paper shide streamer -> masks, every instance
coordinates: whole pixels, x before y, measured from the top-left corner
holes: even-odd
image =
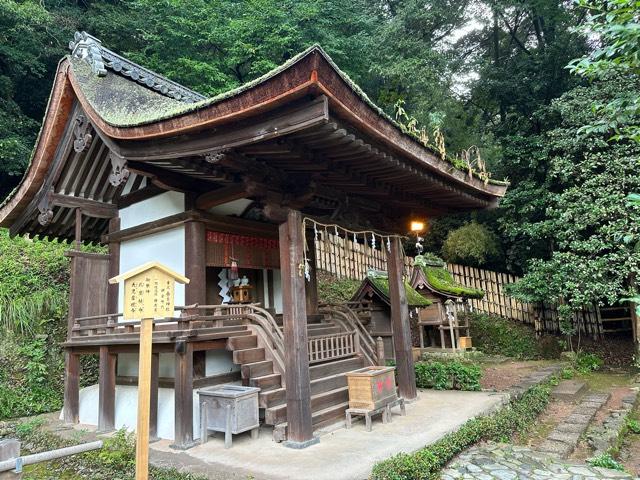
[[[339,247],[343,246],[346,253],[349,258],[345,259],[347,263],[357,261],[353,257],[357,252],[353,249],[359,244],[370,245],[371,249],[384,252],[385,248],[388,253],[391,251],[391,240],[405,238],[399,235],[394,235],[381,233],[370,230],[352,230],[336,224],[325,224],[310,218],[306,217],[302,219],[303,239],[307,229],[313,228],[313,242],[307,242],[305,239],[304,257],[303,262],[304,274],[306,281],[311,281],[311,266],[308,254],[310,248],[315,248],[315,242],[322,243],[325,252],[333,252],[333,255],[337,257]]]

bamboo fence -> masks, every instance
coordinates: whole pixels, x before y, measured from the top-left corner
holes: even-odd
[[[522,302],[506,294],[506,286],[520,279],[514,275],[449,263],[447,267],[455,281],[466,286],[479,289],[485,292],[483,299],[474,299],[470,301],[474,311],[497,315],[531,325],[535,328],[536,332],[560,333],[560,321],[557,305],[548,303],[536,304]],[[385,245],[376,245],[376,249],[363,242],[354,242],[350,239],[325,232],[320,232],[320,238],[315,242],[316,268],[332,274],[339,278],[362,280],[370,269],[387,271],[387,250]],[[574,313],[574,323],[582,333],[598,338],[604,333],[600,309],[595,306],[588,306]],[[405,256],[404,263],[405,275],[410,278],[413,267],[413,258]]]

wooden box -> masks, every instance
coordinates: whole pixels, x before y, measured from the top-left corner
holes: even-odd
[[[395,367],[370,366],[350,372],[345,373],[348,379],[349,397],[349,408],[373,410],[377,409],[397,399],[397,395],[395,377]]]
[[[458,344],[458,348],[462,350],[472,349],[472,338],[470,337],[461,336],[459,339]]]

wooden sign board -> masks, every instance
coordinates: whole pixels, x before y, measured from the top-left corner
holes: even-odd
[[[188,283],[188,279],[157,262],[150,262],[111,279],[109,283],[116,283],[124,279],[124,295],[123,316],[125,320],[149,318],[161,318],[173,316],[175,304],[175,282]]]

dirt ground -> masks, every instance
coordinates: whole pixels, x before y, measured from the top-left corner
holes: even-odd
[[[548,365],[548,361],[505,361],[505,362],[494,364],[487,364],[483,369],[483,376],[481,380],[481,388],[487,390],[503,391],[517,384],[522,379],[534,371]]]

